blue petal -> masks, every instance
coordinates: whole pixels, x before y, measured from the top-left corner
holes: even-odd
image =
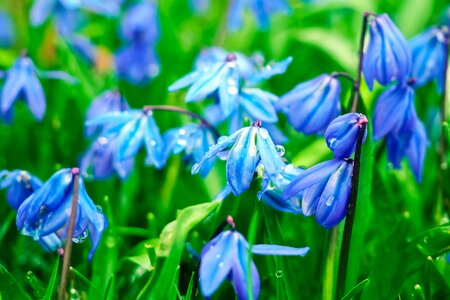
[[[258,128],[257,133],[258,137],[256,142],[261,161],[264,166],[264,173],[268,175],[273,183],[278,186],[280,186],[283,179],[281,173],[284,169],[285,165],[281,158],[280,154],[277,150],[275,146],[266,129],[262,128]]]
[[[223,63],[218,63],[213,66],[207,71],[203,72],[201,76],[194,82],[188,91],[186,97],[186,102],[190,102],[203,100],[205,98],[210,94],[216,90],[219,86],[222,80],[222,72],[228,68],[225,68]]]
[[[310,249],[309,247],[299,248],[275,245],[260,244],[258,245],[253,245],[251,250],[253,254],[266,255],[272,255],[293,256],[305,256],[308,252]]]
[[[115,155],[115,163],[119,163],[123,161],[136,156],[142,146],[144,141],[146,122],[144,118],[137,118],[132,120],[123,126],[117,138],[117,143]]]
[[[243,88],[240,96],[241,104],[249,115],[255,120],[259,120],[263,122],[274,123],[278,121],[278,119],[273,103],[277,100],[277,96],[267,92],[254,88]]]
[[[168,88],[169,91],[172,92],[183,88],[187,86],[192,85],[195,81],[199,80],[198,79],[202,74],[202,72],[200,71],[194,71],[186,75],[179,79],[171,85]]]
[[[36,0],[33,5],[31,9],[30,16],[31,24],[34,26],[38,26],[45,22],[46,20],[53,11],[55,8],[56,4],[56,0]]]
[[[19,96],[21,91],[26,83],[27,79],[27,74],[20,66],[17,60],[14,65],[8,72],[6,81],[1,92],[1,111],[4,116],[11,110],[12,106]]]
[[[164,151],[164,146],[162,138],[160,134],[159,129],[152,115],[147,115],[144,129],[146,150],[147,150],[146,165],[154,165],[157,169],[161,169],[165,164],[165,159],[163,151]]]
[[[42,120],[45,113],[46,107],[46,103],[44,91],[41,84],[38,79],[34,74],[29,74],[25,84],[23,88],[25,99],[31,111],[37,120]]]
[[[302,211],[305,216],[309,216],[315,214],[316,212],[320,197],[327,183],[328,179],[329,178],[325,178],[325,179],[305,189],[304,190],[302,196]]]
[[[219,94],[220,106],[223,113],[226,118],[237,108],[239,95],[238,96],[239,88],[239,73],[238,68],[235,61],[230,61],[232,62],[227,62],[220,80],[219,89]]]
[[[415,128],[412,135],[408,146],[406,150],[406,154],[417,181],[421,182],[422,178],[423,170],[428,142],[427,136],[425,128],[423,124],[420,120],[417,120]]]

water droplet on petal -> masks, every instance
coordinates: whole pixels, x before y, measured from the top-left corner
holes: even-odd
[[[86,229],[82,234],[77,237],[76,237],[72,239],[74,243],[81,243],[88,237],[88,233]]]
[[[329,196],[326,200],[325,204],[328,206],[331,206],[334,200],[334,196]]]
[[[236,86],[229,86],[227,90],[230,95],[236,95],[238,92],[238,90]]]
[[[284,155],[285,153],[285,148],[281,145],[276,145],[276,149],[280,157]]]
[[[275,276],[278,278],[281,278],[283,275],[283,271],[281,270],[279,270],[275,272]]]

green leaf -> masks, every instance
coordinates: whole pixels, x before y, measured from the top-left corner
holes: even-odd
[[[32,300],[29,296],[19,284],[13,276],[0,264],[0,297],[6,299],[23,300],[21,299]]]
[[[57,257],[49,282],[47,289],[45,293],[44,300],[50,300],[52,299],[53,291],[54,289],[57,276],[59,267],[60,257]]]
[[[352,299],[361,292],[362,292],[368,283],[370,281],[367,279],[365,279],[359,283],[348,292],[341,300],[350,300]]]
[[[429,21],[430,20],[433,8],[433,0],[429,0],[425,1],[421,0],[410,0],[406,1],[403,1],[403,5],[400,9],[395,21],[403,34],[408,38],[422,31]],[[415,22],[411,22],[412,19]]]
[[[191,278],[190,279],[188,288],[186,293],[185,300],[191,300],[193,291],[194,281],[195,276],[195,272],[192,272]]]
[[[426,256],[430,256],[434,258],[439,256],[449,251],[450,249],[450,224],[446,224],[438,227],[433,228],[422,233],[417,236],[412,242],[422,254]]]
[[[151,277],[156,281],[154,282],[149,282],[139,295],[138,299],[174,299],[176,296],[176,290],[173,283],[177,281],[179,273],[179,266],[182,254],[185,249],[185,243],[189,232],[198,224],[215,211],[220,204],[219,200],[188,207],[178,212],[177,218],[174,222],[170,223],[170,229],[171,233],[166,229],[163,230],[165,238],[164,239],[165,247],[169,247],[169,255],[160,269],[157,264],[155,272],[159,273]],[[173,233],[173,239],[171,238],[169,242],[166,236],[169,236]]]

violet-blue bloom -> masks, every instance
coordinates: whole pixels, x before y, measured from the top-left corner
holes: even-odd
[[[24,55],[22,55],[17,59],[12,67],[6,73],[6,80],[2,90],[0,99],[1,105],[1,113],[4,119],[8,121],[12,118],[12,111],[13,105],[17,100],[22,99],[26,102],[29,108],[37,120],[41,120],[44,116],[46,108],[46,101],[44,91],[40,82],[39,81],[38,76],[46,78],[53,78],[63,80],[70,83],[76,82],[76,79],[66,73],[57,71],[41,71],[36,68],[30,58]]]
[[[126,42],[133,42],[137,41],[153,43],[157,40],[159,34],[157,18],[156,12],[156,8],[155,4],[150,1],[143,1],[132,6],[128,9],[122,19],[121,26],[121,32],[120,32],[122,40]]]
[[[242,27],[244,13],[248,9],[256,19],[258,27],[262,29],[268,29],[270,22],[270,16],[277,13],[286,13],[290,12],[289,4],[284,0],[232,0],[230,6],[228,14],[228,30],[235,31]]]
[[[97,117],[103,114],[111,112],[115,112],[126,111],[129,109],[129,105],[124,97],[116,90],[108,90],[99,95],[91,104],[86,114],[86,121],[92,120]],[[90,126],[85,128],[85,135],[90,136],[100,133],[103,127]]]
[[[0,189],[8,189],[6,197],[9,205],[16,210],[20,207],[20,206],[31,194],[42,186],[42,182],[40,179],[26,171],[22,170],[16,170],[10,171],[2,170],[0,173]]]
[[[340,93],[341,89],[339,81],[332,75],[323,74],[313,79],[298,85],[291,91],[280,97],[280,100],[275,104],[275,108],[282,111],[287,115],[289,123],[298,131],[302,132],[307,135],[315,133],[318,134],[323,134],[330,122],[339,115],[341,111],[340,102]]]
[[[0,10],[0,48],[7,48],[12,46],[14,42],[15,38],[14,29],[13,23],[9,15],[6,11]]]
[[[382,85],[386,85],[395,80],[402,81],[407,80],[411,70],[411,50],[407,41],[400,31],[391,20],[387,14],[384,14],[373,17],[370,21],[370,40],[364,55],[362,66],[364,76],[370,90],[372,90],[375,79]]]
[[[165,145],[164,154],[165,160],[172,154],[178,154],[184,151],[184,155],[183,159],[186,164],[192,164],[199,163],[209,149],[217,141],[211,129],[204,124],[187,124],[179,128],[171,129],[164,133],[163,137],[164,145]],[[214,164],[214,159],[207,161],[200,171],[200,175],[205,178]]]
[[[264,167],[264,173],[275,185],[279,185],[283,179],[280,173],[285,165],[280,155],[269,134],[265,128],[261,128],[261,122],[256,122],[251,126],[245,127],[237,131],[230,136],[224,136],[219,139],[216,144],[211,147],[200,162],[192,167],[192,174],[198,173],[203,166],[211,159],[218,155],[229,147],[231,148],[227,155],[226,170],[227,181],[234,195],[239,195],[249,188],[258,164],[261,163]]]
[[[374,126],[374,139],[376,140],[380,139],[389,134],[397,134],[402,131],[405,131],[413,125],[415,116],[414,99],[414,90],[409,83],[403,82],[397,82],[382,93],[379,97],[375,106],[373,122]]]
[[[251,272],[253,296],[257,300],[260,289],[260,278],[256,266],[253,261],[249,261],[248,250],[249,252],[249,244],[242,235],[233,228],[232,230],[223,231],[212,240],[205,245],[201,252],[201,257],[199,273],[200,289],[203,296],[209,299],[219,287],[226,278],[232,282],[236,294],[239,300],[243,300],[248,299],[247,288],[247,273]],[[253,254],[262,255],[305,256],[308,252],[310,247],[297,248],[275,245],[269,245],[261,244],[250,247]],[[251,270],[248,269],[249,263]]]
[[[92,120],[86,122],[86,127],[102,125],[105,130],[104,135],[117,135],[114,153],[114,165],[119,174],[128,172],[122,169],[129,159],[134,158],[144,145],[147,153],[146,164],[152,165],[159,169],[165,165],[164,150],[164,144],[157,125],[155,121],[151,110],[145,108],[142,110],[132,110],[120,112],[112,112],[104,114]]]
[[[305,216],[315,215],[317,222],[326,228],[330,228],[336,225],[342,221],[346,215],[351,187],[351,178],[353,170],[353,160],[347,160],[335,159],[320,163],[304,171],[292,181],[286,188],[283,194],[283,198],[287,199],[301,195],[302,197],[302,209]]]
[[[387,138],[388,159],[389,161],[395,169],[400,169],[402,159],[406,156],[412,169],[417,181],[421,183],[426,153],[427,146],[429,145],[425,127],[421,121],[417,118],[414,118],[414,123],[410,130],[396,134],[390,135]]]
[[[69,218],[71,214],[72,201],[74,190],[74,186],[76,175],[80,171],[76,168],[71,169],[63,169],[57,172],[37,190],[29,197],[25,200],[18,210],[16,221],[16,225],[22,234],[33,237],[36,240],[48,251],[53,251],[61,247],[62,243],[67,239]],[[72,237],[75,242],[82,242],[88,235],[92,245],[89,255],[90,261],[100,242],[101,236],[108,224],[106,217],[93,202],[86,192],[83,179],[82,177],[78,177],[79,183],[78,205],[75,218],[74,232]]]
[[[444,68],[446,52],[446,47],[445,45],[448,41],[450,36],[449,29],[445,27],[432,26],[422,33],[416,36],[410,40],[410,44],[412,51],[412,75],[416,80],[414,84],[415,87],[419,87],[433,80],[436,80],[439,93],[442,93],[444,86]]]
[[[324,136],[328,146],[333,152],[334,157],[340,159],[349,158],[354,152],[356,147],[357,139],[360,130],[363,124],[369,123],[365,115],[357,113],[348,113],[333,120],[327,128]],[[367,130],[364,132],[363,143],[367,134]]]

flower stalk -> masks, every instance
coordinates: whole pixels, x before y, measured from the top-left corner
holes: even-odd
[[[74,230],[76,216],[78,204],[79,184],[80,170],[77,168],[72,169],[72,174],[74,178],[74,182],[72,203],[71,212],[68,227],[68,233],[67,237],[66,246],[63,253],[63,264],[62,271],[61,280],[59,288],[58,297],[59,300],[64,300],[66,291],[68,274],[70,266],[71,253],[72,247],[72,242],[73,242],[72,238]]]

